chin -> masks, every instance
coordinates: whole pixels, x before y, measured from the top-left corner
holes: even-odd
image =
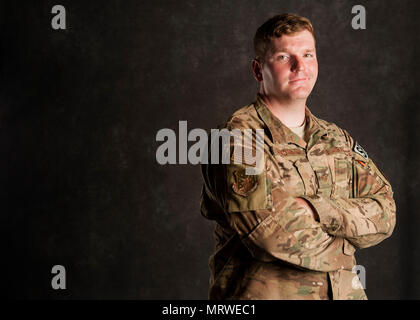
[[[289,95],[291,99],[307,99],[309,96],[311,92],[312,91],[306,90],[298,90],[300,91],[296,91],[289,94],[291,95]]]
[[[308,95],[298,95],[296,96],[291,96],[290,99],[293,100],[305,100],[310,96]]]

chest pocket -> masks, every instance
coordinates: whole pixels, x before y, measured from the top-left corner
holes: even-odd
[[[323,195],[324,196],[329,197],[331,196],[332,188],[332,178],[331,171],[329,166],[315,166],[314,169],[318,186],[317,194]]]
[[[305,191],[305,187],[300,175],[299,176],[298,169],[295,164],[295,161],[282,158],[278,163],[280,170],[279,182],[292,196],[296,196],[303,195]]]
[[[294,166],[296,167],[304,186],[304,194],[310,196],[315,195],[316,193],[316,182],[315,173],[311,166],[309,162],[305,157],[304,159],[300,159],[294,162]]]
[[[318,186],[317,194],[329,197],[348,198],[350,194],[351,178],[351,163],[344,154],[336,154],[334,155],[327,155],[326,161],[325,161],[323,166],[315,166],[314,169]]]
[[[344,198],[348,198],[350,193],[350,187],[351,183],[350,178],[350,166],[349,161],[345,158],[334,158],[334,182],[333,186],[332,195],[337,197]]]

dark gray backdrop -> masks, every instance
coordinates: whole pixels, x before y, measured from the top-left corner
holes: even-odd
[[[257,27],[274,14],[293,11],[310,18],[316,29],[319,66],[319,79],[308,104],[314,114],[346,128],[368,152],[392,183],[397,203],[397,225],[392,237],[375,247],[358,251],[358,263],[366,267],[367,293],[370,299],[420,298],[420,277],[417,266],[420,261],[418,198],[419,182],[418,102],[419,52],[419,1],[217,1],[115,1],[61,1],[67,10],[67,31],[56,31],[51,28],[51,9],[56,1],[36,1],[1,5],[1,33],[2,53],[0,97],[1,193],[1,232],[5,236],[1,255],[3,295],[12,298],[25,298],[206,299],[208,284],[208,259],[213,249],[212,224],[200,216],[199,203],[201,180],[199,166],[185,165],[160,166],[155,159],[157,130],[164,128],[178,129],[178,120],[188,120],[188,128],[214,128],[235,110],[253,100],[257,87],[251,75],[252,39]],[[67,290],[55,291],[51,288],[51,267],[58,264],[65,266],[67,271]],[[356,4],[363,4],[367,11],[367,30],[351,29],[351,7]]]

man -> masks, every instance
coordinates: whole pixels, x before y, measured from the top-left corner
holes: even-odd
[[[256,56],[252,63],[253,74],[261,86],[255,102],[236,111],[223,127],[229,130],[264,129],[264,170],[253,177],[244,172],[250,165],[244,161],[239,162],[238,152],[233,152],[229,164],[202,164],[202,172],[204,183],[201,202],[202,215],[216,222],[215,231],[216,251],[210,259],[211,273],[209,299],[367,299],[359,279],[352,271],[356,263],[354,255],[356,248],[366,248],[377,244],[391,235],[396,221],[396,209],[391,186],[363,149],[347,132],[336,125],[315,117],[306,106],[306,101],[316,82],[318,70],[313,27],[308,19],[292,14],[283,14],[271,18],[257,30],[254,40]],[[257,151],[254,143],[251,152]],[[235,142],[229,146],[234,150]]]

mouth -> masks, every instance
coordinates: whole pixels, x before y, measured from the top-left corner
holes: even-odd
[[[307,78],[300,78],[292,80],[288,81],[291,83],[297,83],[302,82],[307,80]]]

